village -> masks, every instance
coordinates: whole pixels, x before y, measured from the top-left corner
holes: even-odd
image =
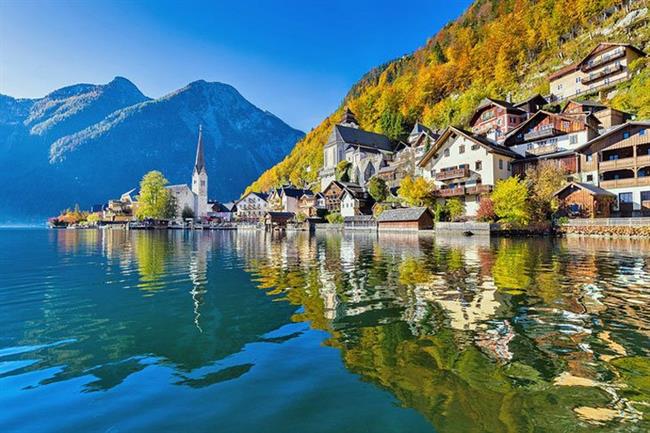
[[[565,232],[596,234],[650,235],[650,208],[650,120],[642,119],[592,100],[616,84],[632,78],[631,63],[647,55],[641,50],[626,43],[599,43],[583,60],[556,71],[548,77],[550,94],[533,96],[523,101],[512,101],[508,94],[502,99],[486,98],[476,108],[466,128],[450,125],[437,132],[418,122],[405,140],[392,140],[384,135],[362,129],[352,111],[348,107],[332,130],[323,150],[323,165],[317,185],[283,185],[264,192],[248,192],[234,202],[224,203],[208,199],[208,180],[200,127],[191,185],[164,185],[173,200],[174,208],[165,218],[143,215],[133,189],[85,214],[78,210],[65,212],[50,221],[52,227],[115,226],[132,228],[265,229],[270,231],[335,229],[374,230],[448,230],[470,234],[517,230],[530,233],[548,233],[562,226]]]

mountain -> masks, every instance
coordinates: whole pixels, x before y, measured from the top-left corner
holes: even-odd
[[[281,160],[303,135],[272,114],[261,110],[248,101],[234,88],[226,84],[198,81],[158,99],[151,99],[143,95],[134,84],[124,78],[118,77],[106,85],[79,84],[59,89],[40,99],[18,99],[0,95],[0,197],[0,221],[21,221],[41,218],[78,203],[82,208],[118,197],[123,192],[137,186],[143,174],[152,169],[161,170],[172,183],[189,183],[194,159],[199,125],[203,125],[203,138],[209,178],[209,197],[224,200],[235,198],[258,174]]]
[[[318,188],[317,176],[323,162],[322,148],[334,124],[340,119],[344,106],[350,106],[363,129],[386,134],[392,138],[402,138],[417,120],[436,130],[451,125],[465,125],[474,109],[485,96],[504,100],[509,93],[514,100],[522,100],[537,93],[548,94],[548,74],[583,57],[599,42],[629,42],[648,52],[650,45],[649,15],[646,0],[475,0],[459,18],[448,24],[416,51],[372,69],[352,87],[337,110],[298,142],[287,158],[261,175],[247,190],[263,191],[290,179],[295,183],[308,183]],[[650,118],[650,69],[646,58],[636,66],[639,73],[631,82],[621,84],[612,92],[588,96],[642,117]]]

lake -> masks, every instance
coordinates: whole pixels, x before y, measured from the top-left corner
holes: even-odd
[[[650,430],[650,242],[643,241],[591,239],[531,239],[436,238],[430,235],[390,234],[290,234],[281,237],[259,232],[174,232],[0,229],[0,432],[464,432],[638,432]]]

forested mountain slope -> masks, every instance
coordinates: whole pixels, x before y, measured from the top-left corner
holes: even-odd
[[[548,94],[548,74],[583,57],[600,41],[629,42],[647,51],[650,46],[647,0],[477,0],[455,21],[447,25],[415,52],[374,69],[365,75],[348,93],[337,110],[303,138],[282,162],[265,172],[247,190],[264,190],[287,181],[318,187],[316,180],[323,161],[322,148],[333,125],[339,119],[343,107],[347,105],[354,111],[362,128],[386,134],[394,138],[402,137],[417,119],[434,128],[442,128],[450,124],[463,125],[481,99],[487,96],[504,99],[509,93],[514,100],[523,99],[536,93]],[[650,117],[650,68],[645,68],[646,60],[635,66],[640,73],[630,82],[623,84],[616,91],[601,95],[612,105],[643,117]]]

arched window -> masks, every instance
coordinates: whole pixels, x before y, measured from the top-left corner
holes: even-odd
[[[375,173],[375,169],[373,164],[372,163],[368,163],[364,172],[364,182],[367,182]]]

